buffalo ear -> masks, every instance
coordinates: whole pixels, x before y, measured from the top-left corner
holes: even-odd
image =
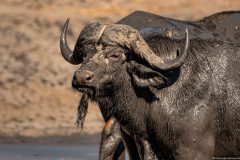
[[[155,71],[148,67],[138,63],[134,61],[132,61],[129,63],[128,70],[129,74],[130,74],[132,79],[132,83],[137,86],[143,88],[153,88],[160,89],[168,85],[168,80],[165,76],[160,73]]]

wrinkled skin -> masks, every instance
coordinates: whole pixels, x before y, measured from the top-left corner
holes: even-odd
[[[141,33],[146,36],[150,36],[158,34],[176,38],[183,38],[182,32],[186,27],[190,29],[190,38],[197,37],[203,39],[217,39],[226,41],[238,44],[240,43],[239,38],[240,34],[234,28],[239,22],[235,20],[240,18],[238,12],[228,12],[217,14],[207,17],[202,20],[195,22],[186,22],[170,19],[163,17],[143,12],[134,12],[134,13],[123,19],[118,22],[119,23],[126,24],[130,25],[139,30],[141,30]],[[101,146],[100,157],[109,157],[110,160],[113,156],[117,147],[118,143],[122,144],[119,140],[121,139],[120,136],[116,136],[113,140],[111,136],[103,136]],[[111,130],[113,135],[117,135],[121,133],[117,130]],[[109,148],[109,145],[106,143],[115,144],[115,146]],[[102,135],[106,135],[106,134],[104,129]],[[117,123],[113,123],[113,125],[118,125]],[[120,152],[123,150],[120,146]],[[119,147],[116,152],[119,153]],[[226,32],[222,32],[223,29]],[[106,159],[108,158],[101,158]],[[151,21],[148,20],[151,19]],[[152,154],[147,154],[150,155]]]

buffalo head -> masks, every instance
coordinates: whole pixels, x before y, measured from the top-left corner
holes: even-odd
[[[128,73],[132,81],[141,86],[151,86],[159,88],[166,83],[166,79],[161,73],[175,70],[181,67],[184,63],[189,51],[189,43],[188,32],[186,29],[185,38],[185,46],[175,59],[168,61],[164,61],[161,57],[154,53],[137,30],[129,26],[120,24],[105,24],[97,22],[87,25],[81,32],[73,51],[68,46],[66,37],[69,19],[65,23],[61,36],[60,41],[61,54],[70,64],[82,64],[80,68],[75,72],[73,77],[72,86],[82,92],[88,93],[90,96],[98,93],[95,91],[103,90],[106,88],[114,88],[114,83],[118,80],[125,77],[121,77],[122,74]],[[107,93],[111,95],[111,92]],[[176,50],[177,54],[178,50]]]

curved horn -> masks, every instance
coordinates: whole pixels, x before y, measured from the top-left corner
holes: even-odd
[[[185,34],[185,43],[184,48],[180,54],[179,53],[178,57],[172,60],[165,62],[160,66],[158,67],[161,68],[161,70],[174,70],[182,66],[184,63],[186,59],[189,52],[189,39],[188,30],[186,27]],[[178,50],[177,51],[178,53]]]
[[[189,42],[188,29],[186,29],[185,34],[185,45],[184,49],[179,55],[176,59],[165,62],[163,61],[161,57],[157,56],[150,48],[146,43],[139,33],[137,35],[137,40],[131,42],[130,46],[133,51],[147,62],[151,67],[153,69],[165,71],[173,70],[178,68],[182,66],[184,63],[187,57],[189,50]]]
[[[60,41],[60,45],[61,53],[65,60],[72,64],[75,64],[76,65],[81,63],[82,62],[81,58],[74,58],[75,56],[73,52],[69,47],[67,41],[66,36],[68,28],[68,23],[69,25],[70,18],[68,18],[65,23],[63,29],[61,33]]]

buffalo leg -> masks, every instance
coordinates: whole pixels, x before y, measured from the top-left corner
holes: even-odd
[[[102,132],[102,138],[100,146],[100,149],[99,160],[118,160],[124,152],[124,148],[125,149],[123,144],[121,135],[120,131],[120,127],[119,125],[114,118],[110,118],[106,123]],[[124,154],[123,157],[124,159]]]
[[[125,146],[127,150],[129,155],[129,159],[132,160],[141,160],[140,156],[138,152],[136,142],[134,138],[134,137],[131,136],[127,133],[121,128],[121,133],[124,144],[124,146]]]
[[[154,160],[155,158],[155,157],[150,144],[149,142],[141,138],[140,139],[136,139],[137,144],[138,148],[138,153],[139,151],[142,160]]]

